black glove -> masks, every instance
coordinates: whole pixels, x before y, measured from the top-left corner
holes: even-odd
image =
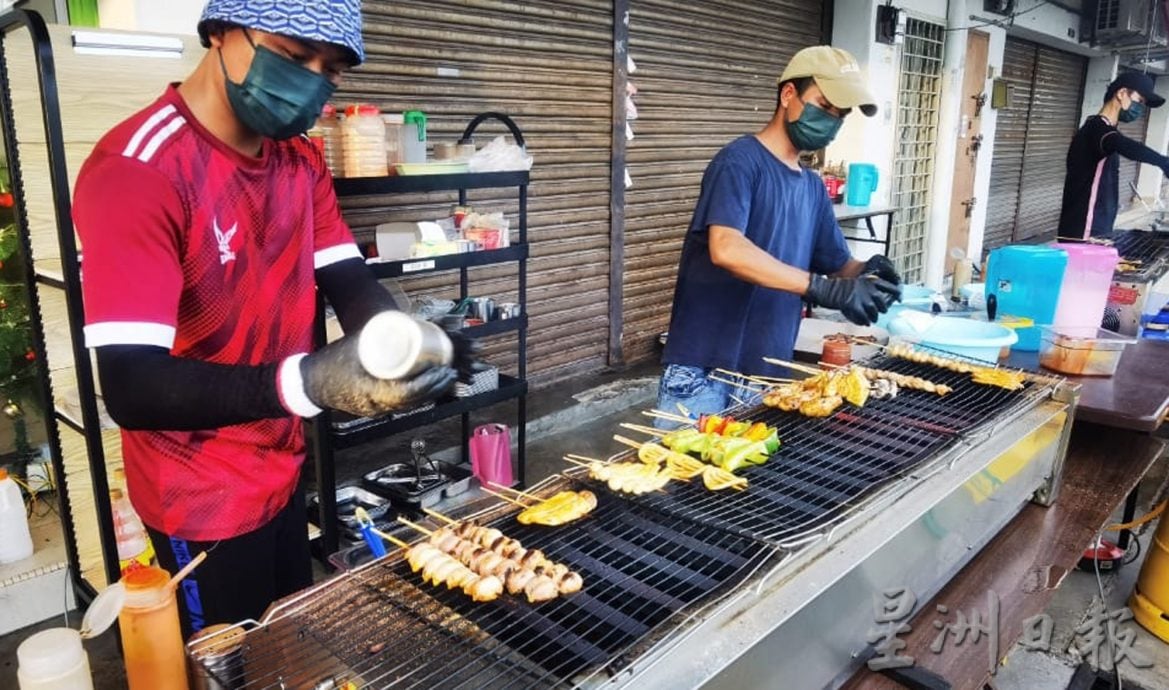
[[[453,352],[452,368],[456,371],[460,382],[469,384],[474,371],[474,366],[482,349],[480,341],[469,338],[460,330],[444,329],[452,344]]]
[[[883,255],[874,255],[865,262],[862,274],[875,275],[879,278],[895,285],[900,285],[902,281],[890,259]]]
[[[431,367],[407,380],[394,380],[380,379],[370,375],[362,366],[357,355],[356,341],[357,335],[344,337],[305,357],[299,364],[304,390],[310,401],[318,407],[334,409],[362,417],[373,417],[392,411],[413,408],[449,392],[458,376],[454,369],[445,366]]]
[[[858,325],[869,325],[877,319],[880,313],[886,312],[892,303],[900,299],[901,292],[899,286],[873,276],[863,276],[855,278],[827,278],[823,276],[813,275],[805,296],[808,301],[823,307],[840,310],[846,318]]]

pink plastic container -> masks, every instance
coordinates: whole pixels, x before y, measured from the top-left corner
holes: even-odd
[[[1102,320],[1114,274],[1119,259],[1117,250],[1109,246],[1073,243],[1055,243],[1054,246],[1067,252],[1068,261],[1052,326],[1053,331],[1066,335],[1080,337],[1095,337]]]

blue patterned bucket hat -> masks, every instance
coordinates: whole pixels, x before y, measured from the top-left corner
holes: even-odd
[[[204,47],[210,47],[206,24],[208,20],[218,20],[266,32],[339,45],[351,51],[354,65],[364,62],[365,56],[361,28],[360,0],[209,0],[197,27]]]

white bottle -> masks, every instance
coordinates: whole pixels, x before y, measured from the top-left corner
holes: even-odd
[[[82,644],[82,638],[78,631],[68,628],[53,628],[33,635],[22,642],[17,650],[17,677],[20,690],[94,690],[87,656]]]
[[[32,555],[33,545],[29,528],[25,504],[20,489],[4,469],[0,469],[0,564],[22,560]]]

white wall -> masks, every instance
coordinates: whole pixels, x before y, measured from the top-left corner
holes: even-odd
[[[1018,0],[1018,14],[1010,28],[987,23],[1003,21],[1003,17],[983,12],[983,0],[902,0],[893,4],[914,17],[946,24],[948,31],[943,67],[944,71],[927,246],[926,284],[941,286],[946,255],[953,169],[957,148],[967,33],[958,29],[966,26],[989,34],[988,65],[996,76],[1001,75],[1007,34],[1076,53],[1099,57],[1101,53],[1079,43],[1079,15],[1036,0]],[[868,76],[870,85],[879,102],[881,112],[874,118],[850,117],[826,155],[831,160],[863,161],[877,164],[880,174],[877,198],[888,200],[897,116],[893,108],[897,95],[900,46],[890,46],[874,42],[876,6],[885,0],[835,0],[833,44],[853,53]],[[972,213],[970,241],[965,253],[972,257],[981,257],[998,113],[988,105],[983,109],[981,130],[984,137],[975,172],[974,196],[979,200]],[[1112,79],[1108,60],[1094,61],[1096,71],[1090,71],[1084,101],[1093,103],[1087,112],[1097,111],[1103,87]],[[987,79],[984,90],[989,96],[993,80]],[[1169,121],[1163,134],[1169,142]],[[1109,73],[1102,86],[1097,82]]]
[[[100,27],[135,31],[180,34],[196,34],[196,25],[207,0],[99,0],[98,5]]]

